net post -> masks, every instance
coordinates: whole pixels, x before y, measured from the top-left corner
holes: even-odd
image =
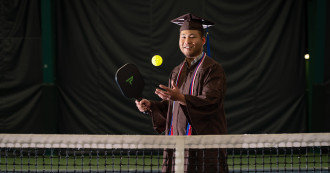
[[[184,173],[184,150],[185,140],[185,136],[176,136],[176,140],[175,157],[175,172],[178,173]]]

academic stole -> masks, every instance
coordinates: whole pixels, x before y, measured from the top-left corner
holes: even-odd
[[[203,55],[202,57],[199,61],[197,66],[194,72],[194,74],[190,84],[189,93],[189,95],[193,95],[193,90],[195,82],[196,75],[199,69],[199,68],[204,60],[206,56],[206,55],[203,51]],[[173,101],[172,110],[171,129],[170,127],[169,134],[169,135],[173,135],[173,124],[172,126],[173,120],[173,113],[174,109],[175,101]],[[183,68],[185,63],[183,63],[183,64],[180,68],[178,76],[177,75],[176,85],[178,85],[181,74]],[[191,126],[188,121],[187,126],[186,135],[189,136],[191,135]]]

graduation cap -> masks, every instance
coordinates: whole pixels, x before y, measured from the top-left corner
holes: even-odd
[[[203,33],[205,29],[209,27],[214,25],[214,23],[208,20],[190,13],[188,13],[186,14],[181,16],[170,21],[173,23],[181,26],[180,29],[180,31],[185,30],[198,30],[202,32]]]
[[[208,31],[208,27],[216,25],[214,23],[208,20],[190,13],[188,13],[172,20],[170,21],[173,23],[181,26],[180,28],[180,32],[183,30],[198,30],[202,32],[202,35],[204,35],[204,29],[206,30],[207,48],[207,53],[210,57],[210,49]]]

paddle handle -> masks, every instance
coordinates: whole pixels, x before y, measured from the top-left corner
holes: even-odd
[[[143,114],[148,115],[149,115],[149,111],[144,111]],[[139,101],[140,101],[143,99],[141,98],[136,99]],[[145,106],[146,106],[144,103],[142,104]]]

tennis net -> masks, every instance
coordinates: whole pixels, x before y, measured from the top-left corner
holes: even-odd
[[[299,134],[269,134],[247,135],[217,135],[195,136],[164,136],[142,135],[49,135],[27,134],[0,134],[0,172],[124,172],[164,172],[163,167],[168,167],[173,172],[179,173],[188,172],[305,172],[330,172],[330,133],[301,133]]]

